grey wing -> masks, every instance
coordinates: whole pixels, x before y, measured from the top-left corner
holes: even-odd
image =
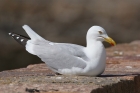
[[[51,45],[47,43],[39,43],[41,44],[37,44],[36,48],[35,46],[36,53],[37,51],[36,55],[44,62],[50,67],[56,70],[61,69],[68,68],[66,69],[71,69],[72,67],[76,67],[83,68],[83,70],[86,66],[86,61],[84,60],[85,56],[85,55],[80,46],[78,46],[71,44],[55,44],[54,42],[54,45]]]
[[[47,57],[43,55],[39,55],[39,57],[40,57],[42,61],[44,61],[47,65],[56,70],[61,69],[68,68],[66,69],[71,69],[73,67],[83,68],[83,70],[86,66],[86,64],[83,59],[80,58],[75,56],[64,53],[59,53],[61,54],[51,55],[49,56],[51,57],[45,58]]]

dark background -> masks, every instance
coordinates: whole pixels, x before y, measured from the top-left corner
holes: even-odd
[[[30,54],[25,51],[24,47],[21,46],[14,40],[9,36],[8,37],[8,32],[15,32],[27,36],[25,32],[22,28],[22,25],[26,24],[28,25],[39,34],[46,39],[56,42],[61,42],[74,43],[86,46],[85,36],[86,38],[86,33],[89,28],[94,25],[98,25],[103,27],[107,32],[109,36],[113,38],[117,43],[128,43],[135,40],[139,40],[140,38],[140,0],[1,0],[0,3],[0,71],[8,69],[14,69],[16,68],[25,67],[30,64],[39,63],[42,61],[37,57]],[[110,44],[105,43],[106,48]]]

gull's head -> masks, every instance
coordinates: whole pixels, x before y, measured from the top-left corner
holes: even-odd
[[[114,40],[108,36],[106,32],[102,27],[98,26],[93,26],[88,30],[87,35],[87,39],[99,41],[103,42],[101,41],[105,41],[109,43],[113,46],[117,45],[116,44]]]

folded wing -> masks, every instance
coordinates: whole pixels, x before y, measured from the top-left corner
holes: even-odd
[[[36,55],[51,68],[55,70],[56,72],[59,69],[71,69],[72,67],[76,67],[84,69],[86,66],[86,60],[88,60],[82,49],[83,47],[81,46],[69,44],[64,44],[66,43],[61,44],[57,43],[58,44],[51,42],[53,44],[49,44],[49,42],[40,41],[40,42],[36,40],[37,41],[29,42],[28,41],[28,45],[31,46],[32,46],[32,51],[34,51],[33,54]]]

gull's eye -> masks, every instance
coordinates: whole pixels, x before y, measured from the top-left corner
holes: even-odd
[[[97,31],[100,33],[98,34],[103,34],[103,32],[101,31]]]

